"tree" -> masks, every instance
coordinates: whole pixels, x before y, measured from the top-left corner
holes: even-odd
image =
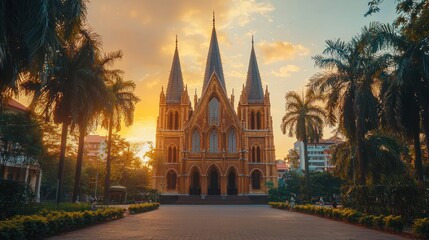
[[[380,25],[377,29],[375,37],[377,44],[379,48],[388,47],[392,47],[395,53],[394,71],[391,78],[387,85],[383,95],[383,105],[386,121],[390,128],[400,132],[412,142],[414,146],[414,165],[417,179],[423,182],[423,168],[420,138],[421,126],[422,126],[426,136],[426,148],[429,149],[429,70],[428,66],[429,64],[429,25],[427,24],[429,20],[429,0],[396,0],[397,4],[396,10],[399,15],[394,22],[393,26],[389,25]],[[380,11],[379,4],[384,0],[373,0],[368,3],[369,9],[367,15]]]
[[[324,110],[315,103],[322,99],[311,91],[308,91],[305,96],[300,97],[296,92],[288,92],[286,95],[286,113],[282,120],[281,129],[284,134],[289,133],[289,137],[295,135],[298,141],[303,141],[305,168],[305,179],[307,191],[307,198],[309,197],[310,189],[309,168],[307,146],[309,140],[317,140],[322,136],[323,128],[323,118],[327,117]]]
[[[63,32],[70,33],[81,24],[86,12],[85,1],[81,0],[52,1],[30,0],[10,1],[8,0],[0,0],[0,80],[0,104],[5,101],[7,97],[13,93],[18,94],[18,79],[25,77],[23,73],[29,71],[42,76],[48,58],[53,56],[56,51],[61,48]]]
[[[290,149],[288,153],[286,158],[290,165],[290,167],[294,169],[298,169],[299,165],[299,162],[300,158],[298,152],[294,149]]]
[[[408,158],[408,150],[405,146],[405,144],[397,140],[397,137],[381,132],[374,132],[367,136],[364,141],[365,147],[370,160],[365,171],[368,176],[368,182],[375,185],[378,184],[397,183],[405,178],[406,166],[403,160]],[[353,166],[356,158],[356,151],[350,144],[350,142],[343,142],[332,146],[331,164],[335,165],[334,174],[353,184],[355,175],[360,175],[360,169],[355,170]]]
[[[1,142],[0,151],[0,179],[2,179],[4,175],[4,167],[7,163],[20,164],[29,164],[36,163],[39,157],[41,157],[45,151],[42,139],[42,135],[40,127],[36,121],[31,118],[29,114],[12,114],[4,113],[0,115],[0,144]]]
[[[108,130],[108,134],[106,168],[105,186],[104,201],[107,204],[109,201],[110,175],[111,161],[111,156],[112,134],[114,128],[118,132],[121,127],[122,119],[123,117],[126,126],[130,126],[133,122],[133,118],[135,109],[135,105],[140,99],[133,94],[136,86],[134,82],[130,81],[123,81],[122,77],[121,77],[116,74],[113,75],[114,79],[109,79],[113,76],[109,72],[106,76],[108,81],[109,101],[107,106],[104,111],[103,118],[104,116],[104,125]]]
[[[339,131],[343,132],[352,145],[356,147],[356,153],[360,169],[360,184],[366,185],[366,174],[365,170],[368,163],[368,157],[364,142],[365,136],[369,131],[378,128],[378,115],[379,103],[378,99],[375,95],[376,90],[374,85],[378,84],[385,75],[385,71],[391,58],[390,54],[375,54],[373,46],[370,43],[370,38],[378,24],[372,24],[368,27],[364,27],[361,33],[355,37],[348,43],[344,42],[339,39],[335,41],[330,40],[326,41],[327,46],[322,55],[317,55],[313,57],[316,65],[327,70],[324,72],[315,74],[310,80],[309,87],[325,95],[327,99],[326,104],[326,109],[328,113],[328,120],[330,125],[334,126],[338,124]]]

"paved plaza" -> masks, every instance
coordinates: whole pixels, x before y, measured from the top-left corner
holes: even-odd
[[[105,239],[209,239],[217,240],[226,239],[241,239],[245,240],[254,239],[266,240],[271,239],[345,239],[349,240],[354,239],[406,239],[402,237],[340,222],[309,215],[286,211],[272,209],[265,205],[163,205],[157,210],[135,215],[128,215],[123,219],[98,225],[56,236],[50,239],[86,239],[90,240]]]

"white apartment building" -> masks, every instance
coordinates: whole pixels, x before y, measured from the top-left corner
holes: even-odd
[[[329,171],[335,167],[331,165],[329,160],[331,156],[330,146],[337,143],[342,141],[337,138],[329,138],[331,139],[321,140],[317,143],[308,143],[307,146],[309,169],[311,171]],[[304,151],[303,141],[298,141],[294,143],[294,149],[298,152],[300,159],[299,163],[299,167],[301,170],[305,170]]]

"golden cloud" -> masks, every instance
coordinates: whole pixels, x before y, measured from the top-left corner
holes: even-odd
[[[282,67],[276,71],[272,71],[272,74],[277,77],[287,77],[291,75],[291,73],[297,72],[300,71],[301,68],[299,66],[293,65],[287,65],[283,67]]]
[[[268,64],[274,62],[293,59],[298,56],[306,56],[310,53],[309,49],[300,44],[294,44],[289,42],[283,41],[277,41],[275,42],[262,42],[257,44],[257,46],[261,51],[264,62]]]

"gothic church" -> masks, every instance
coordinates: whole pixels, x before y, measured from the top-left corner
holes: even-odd
[[[242,89],[236,112],[234,108],[234,94],[228,97],[215,26],[215,22],[213,17],[213,26],[203,82],[202,92],[200,99],[195,92],[192,106],[182,75],[177,44],[177,40],[166,92],[161,91],[157,124],[155,152],[157,157],[153,172],[153,188],[159,190],[162,195],[238,195],[267,194],[265,183],[271,181],[277,186],[273,129],[268,88],[263,89],[252,39],[250,58],[246,82]]]

